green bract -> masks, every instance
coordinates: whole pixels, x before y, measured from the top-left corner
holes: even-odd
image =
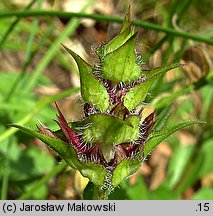
[[[95,143],[99,142],[104,144],[105,145],[109,144],[113,146],[117,144],[123,143],[126,142],[130,142],[137,139],[139,134],[139,126],[140,118],[137,116],[133,116],[129,117],[128,121],[124,121],[118,118],[112,116],[101,114],[95,114],[97,115],[92,115],[89,117],[91,124],[92,125],[84,130],[85,140],[89,143]]]
[[[109,96],[106,90],[102,84],[96,79],[92,73],[94,69],[79,56],[72,51],[66,47],[64,46],[66,50],[70,53],[75,60],[78,66],[80,74],[81,90],[81,94],[84,101],[90,104],[95,105],[98,109],[102,111],[106,111],[109,105]]]
[[[158,68],[148,72],[144,77],[144,82],[142,82],[138,85],[132,88],[128,91],[124,97],[124,104],[126,108],[130,111],[139,105],[146,97],[150,88],[159,77],[163,75],[163,73],[167,72],[169,70],[179,66],[179,64],[175,64],[175,65]]]
[[[135,34],[129,39],[128,39],[125,43],[115,50],[109,53],[105,56],[104,57],[101,63],[102,67],[102,69],[101,73],[103,77],[104,78],[109,80],[113,82],[114,83],[121,83],[119,82],[129,83],[134,81],[138,79],[141,75],[141,71],[140,67],[136,63],[136,55],[134,49],[136,41],[136,34]],[[110,51],[109,47],[108,48]]]
[[[97,51],[97,54],[102,61],[106,55],[114,51],[120,47],[132,36],[133,36],[134,32],[130,24],[127,28],[110,41],[107,44],[103,45],[100,46]]]
[[[145,117],[143,111],[143,102],[147,95],[150,88],[159,77],[163,75],[169,70],[179,65],[166,66],[148,71],[142,71],[140,65],[136,62],[137,56],[135,52],[136,35],[129,19],[129,14],[127,14],[120,32],[116,37],[104,45],[101,45],[97,50],[97,54],[100,60],[99,65],[92,66],[85,62],[82,58],[66,47],[65,48],[71,55],[77,63],[80,75],[81,95],[84,102],[84,118],[76,122],[72,122],[68,124],[58,107],[58,123],[60,130],[56,131],[52,131],[45,126],[41,124],[38,132],[18,125],[12,125],[40,139],[57,152],[71,167],[80,171],[82,175],[88,178],[102,192],[110,192],[115,187],[119,185],[121,181],[133,174],[140,166],[145,157],[164,139],[177,130],[199,122],[195,121],[183,122],[172,127],[164,129],[161,133],[153,132],[152,128],[155,122],[155,112],[151,113]]]

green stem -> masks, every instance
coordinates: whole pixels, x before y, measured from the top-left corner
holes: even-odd
[[[4,172],[3,170],[2,185],[1,196],[1,200],[5,200],[7,199],[8,189],[9,176],[10,170],[10,163],[9,156],[11,148],[12,138],[8,139],[8,141],[6,149],[5,159],[3,168]]]
[[[12,24],[11,24],[6,32],[2,37],[0,41],[0,48],[2,48],[2,46],[7,39],[10,34],[18,23],[19,22],[21,17],[17,17],[15,21],[14,20]],[[33,1],[32,0],[28,6],[27,4],[27,7],[23,10],[27,10],[26,11],[30,9],[36,1],[34,0]]]
[[[111,22],[116,22],[120,23],[124,20],[118,17],[106,16],[94,14],[81,13],[81,12],[77,13],[73,12],[50,11],[39,11],[33,10],[35,11],[23,11],[19,12],[15,11],[1,11],[0,14],[0,18],[4,18],[14,16],[18,17],[39,16],[56,16],[64,18],[69,18],[73,17],[82,18],[87,18],[95,20]],[[186,32],[180,31],[178,31],[172,28],[165,28],[159,25],[143,21],[144,22],[138,21],[133,21],[134,26],[139,26],[147,29],[151,29],[157,31],[162,32],[181,37],[210,44],[212,44],[213,46],[213,41],[212,39],[193,34],[190,34]]]
[[[94,200],[108,200],[108,190],[107,189],[105,190],[101,189],[100,186],[94,186],[93,199]]]

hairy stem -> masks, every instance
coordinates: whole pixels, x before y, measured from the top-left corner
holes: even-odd
[[[100,188],[100,186],[94,186],[93,199],[94,200],[107,200],[108,198],[108,189],[105,190]]]

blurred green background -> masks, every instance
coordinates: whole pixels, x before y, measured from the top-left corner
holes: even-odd
[[[144,69],[180,62],[184,67],[169,72],[157,82],[146,99],[147,107],[156,109],[159,121],[156,130],[181,120],[194,119],[204,120],[207,124],[202,124],[181,130],[159,145],[147,159],[137,173],[121,184],[109,198],[114,199],[213,199],[213,71],[213,0],[203,0],[202,4],[197,0],[134,0],[130,1],[96,0],[36,0],[32,1],[16,0],[0,0],[0,195],[1,199],[82,199],[83,190],[87,183],[87,179],[83,178],[78,172],[67,167],[55,153],[40,141],[9,127],[8,123],[16,123],[36,129],[39,120],[52,129],[58,129],[54,121],[56,114],[53,103],[57,101],[67,119],[71,121],[82,118],[82,102],[79,92],[79,77],[76,65],[63,49],[61,43],[66,45],[86,60],[92,59],[91,65],[96,63],[95,48],[115,35],[119,30],[121,20],[129,3],[131,4],[132,19],[137,20],[136,28],[139,33],[137,51],[141,56]],[[99,15],[85,18],[87,13]],[[67,12],[75,12],[78,17],[75,17]]]

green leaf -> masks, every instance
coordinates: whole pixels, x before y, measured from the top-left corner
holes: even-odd
[[[149,197],[150,191],[149,191],[145,182],[142,175],[140,175],[137,177],[137,181],[136,184],[132,185],[127,184],[125,189],[126,193],[127,195],[128,193],[128,199],[133,200],[149,200]]]
[[[132,88],[128,91],[124,97],[124,106],[130,111],[140,104],[142,103],[142,102],[146,97],[150,88],[158,78],[169,70],[177,67],[180,64],[173,64],[175,65],[167,66],[163,67],[154,69],[146,73],[145,74],[147,78],[146,77],[145,81],[138,85]]]
[[[123,45],[114,51],[106,55],[102,63],[103,68],[102,69],[102,74],[104,78],[110,80],[115,83],[123,82],[125,83],[129,83],[136,80],[141,76],[141,72],[140,68],[136,63],[135,47],[136,39],[136,34],[134,34],[130,39],[126,41]]]
[[[211,161],[212,163],[212,140],[210,139],[202,145],[202,149],[201,150],[197,156],[196,159],[187,171],[187,175],[185,175],[184,181],[182,181],[180,185],[178,187],[177,192],[178,190],[180,194],[181,193],[187,188],[194,184],[197,181],[204,176],[209,174],[212,173],[213,167]]]
[[[206,187],[199,189],[192,198],[192,199],[197,200],[213,200],[213,188],[209,187]]]
[[[118,166],[117,166],[113,172],[112,183],[114,187],[118,186],[122,181],[137,171],[141,165],[142,161],[136,160],[128,160],[130,159],[122,161]]]
[[[132,35],[133,37],[134,31],[134,27],[132,27],[132,24],[130,20],[130,9],[128,9],[128,10],[125,17],[124,18],[123,23],[121,28],[120,33],[107,43],[108,44],[102,45],[100,46],[97,51],[97,55],[98,55],[101,61],[102,61],[107,54],[114,51],[124,44]]]
[[[109,143],[113,145],[113,146],[121,143],[130,142],[138,138],[140,117],[136,116],[132,116],[128,121],[124,121],[118,118],[104,114],[95,114],[88,117],[90,123],[91,123],[84,131],[84,138],[87,142],[92,143],[105,143],[105,144]]]
[[[183,66],[181,64],[177,63],[176,64],[168,65],[160,67],[155,68],[149,71],[145,71],[144,74],[146,77],[150,77],[154,76],[158,74],[163,74],[170,70],[174,69],[178,67]]]
[[[169,164],[168,171],[168,177],[166,183],[167,187],[171,189],[173,188],[182,176],[183,173],[188,163],[193,149],[192,146],[185,146],[187,147],[183,147],[177,148],[172,157]]]
[[[131,30],[131,25],[127,27],[123,32],[119,34],[110,41],[105,45],[103,45],[103,47],[98,48],[101,49],[105,49],[102,52],[102,56],[100,56],[102,60],[103,60],[106,55],[116,50],[120,47],[132,36],[133,36],[134,32],[134,31]],[[100,52],[98,51],[97,53],[99,54]]]
[[[67,165],[63,160],[61,163],[57,165],[48,173],[41,178],[26,191],[20,195],[17,199],[19,200],[23,200],[30,199],[31,196],[32,198],[32,194],[36,191],[41,187],[42,187],[42,186],[47,184],[51,178],[55,177],[55,176],[63,171],[67,166]]]
[[[213,159],[212,155],[213,149],[213,139],[208,139],[208,140],[204,142],[202,146],[201,153],[203,156],[203,163],[200,169],[199,170],[198,176],[200,177],[200,178],[213,172]]]
[[[9,140],[7,139],[6,139],[1,142],[0,143],[0,155],[7,155],[8,159],[11,161],[17,162],[21,154],[21,152],[20,147],[15,139],[10,144],[10,148],[8,152],[8,146],[7,148]],[[4,164],[5,163],[1,163],[2,167]],[[3,130],[0,131],[1,133]]]
[[[92,182],[88,182],[88,183],[85,189],[84,188],[83,196],[83,200],[92,200],[93,199],[93,195],[94,185]]]
[[[42,185],[33,192],[29,198],[30,199],[38,200],[47,199],[48,197],[48,191],[49,193],[48,189],[47,184],[44,184]],[[29,191],[32,188],[37,184],[36,180],[35,182],[33,182],[29,184],[25,184],[24,189],[25,191]]]
[[[92,66],[91,66],[87,63],[79,56],[75,53],[63,45],[64,47],[71,55],[75,60],[78,66],[80,75],[81,89],[81,94],[84,101],[92,105],[94,105],[101,111],[105,111],[108,109],[109,103],[109,95],[107,91],[101,82],[92,74],[93,70]]]
[[[33,148],[26,149],[26,151],[24,153],[25,158],[31,159],[33,166],[31,172],[35,175],[39,175],[44,174],[51,171],[55,165],[55,162],[53,157],[52,157],[48,154],[44,152],[42,152],[37,148],[33,147]]]
[[[25,180],[32,177],[36,178],[38,176],[45,174],[51,170],[54,166],[55,165],[55,161],[53,157],[52,157],[48,154],[44,152],[42,152],[37,148],[33,147],[35,148],[29,148],[21,152],[19,159],[15,161],[11,161],[10,163],[11,177],[12,175],[14,180]]]
[[[126,192],[128,191],[120,185],[118,186],[120,187],[116,187],[113,191],[113,192],[109,194],[108,200],[129,200],[129,198]]]
[[[91,182],[92,182],[96,185],[102,186],[104,182],[104,179],[106,175],[106,173],[105,169],[101,165],[92,163],[81,163],[78,159],[75,149],[73,148],[67,143],[61,140],[56,138],[52,138],[38,132],[22,126],[14,124],[10,125],[17,128],[18,128],[24,132],[39,139],[45,143],[51,148],[57,152],[65,161],[65,162],[73,168],[79,170],[83,176],[89,178]]]
[[[178,184],[176,188],[177,193],[181,194],[188,188],[195,184],[199,179],[198,172],[202,166],[203,162],[204,159],[202,154],[200,154],[196,159],[190,166],[187,171],[186,175],[184,177],[184,181],[178,182]]]
[[[148,93],[149,89],[158,77],[154,77],[154,78],[147,80],[139,85],[136,86],[129,90],[124,97],[124,106],[130,111],[140,104],[141,104],[143,100],[144,100]]]
[[[115,117],[104,114],[96,114],[89,116],[87,120],[85,121],[89,122],[89,126],[84,130],[84,139],[89,143],[100,143],[100,146],[103,153],[106,159],[111,159],[110,157],[110,153],[115,145],[117,145],[121,143],[130,142],[134,140],[138,139],[140,118],[137,116],[131,116],[125,121]]]
[[[168,188],[164,186],[161,186],[156,189],[152,191],[150,191],[149,195],[149,199],[152,200],[175,200],[180,199],[179,195],[173,191],[169,190]]]
[[[169,136],[178,130],[192,125],[195,124],[205,123],[205,122],[197,120],[187,120],[189,121],[185,121],[172,126],[170,128],[166,128],[162,130],[159,132],[152,132],[150,135],[148,140],[145,145],[144,150],[144,157],[145,157],[161,142]]]
[[[157,123],[156,121],[153,127],[153,129],[160,130],[165,127],[168,121],[170,116],[171,116],[172,112],[172,105],[170,104],[169,103],[167,107],[166,107],[159,113],[158,114],[157,119],[158,117]]]
[[[131,24],[130,13],[130,6],[129,6],[126,12],[126,14],[123,20],[122,26],[120,32],[121,34],[124,30],[125,31],[126,28]]]

